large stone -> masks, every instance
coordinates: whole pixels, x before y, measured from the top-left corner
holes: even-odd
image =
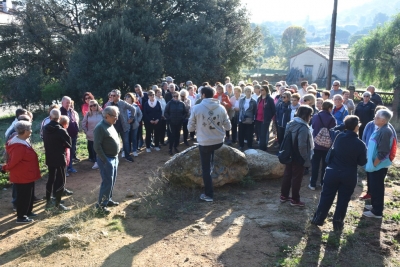
[[[177,154],[165,163],[163,170],[164,175],[170,182],[190,186],[197,185],[204,186],[202,176],[201,164],[198,146],[193,146]],[[242,181],[248,172],[248,167],[246,158],[244,153],[236,149],[229,146],[223,145],[221,148],[215,151],[214,162],[214,168],[212,174],[213,186],[218,187],[228,183],[236,183]]]
[[[255,180],[266,180],[279,178],[283,177],[285,165],[281,164],[277,156],[268,153],[261,150],[255,149],[249,149],[244,152],[248,163],[249,171],[248,175]]]

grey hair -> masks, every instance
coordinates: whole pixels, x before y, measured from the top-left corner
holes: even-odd
[[[295,88],[296,91],[298,91],[298,86],[296,84],[292,84],[291,86],[290,84],[290,88]]]
[[[107,115],[117,116],[117,118],[119,114],[119,110],[118,107],[114,106],[107,106],[102,112],[103,118],[106,118],[106,114]]]
[[[367,91],[363,93],[363,96],[371,96],[371,93]]]
[[[246,86],[243,91],[244,91],[244,93],[249,90],[250,90],[252,94],[254,91],[253,87],[251,86]]]
[[[58,121],[61,115],[61,113],[59,109],[54,109],[50,111],[50,120],[53,120]]]
[[[32,123],[27,121],[19,121],[15,124],[14,128],[18,135],[20,135],[24,133],[26,131],[30,130],[32,125]]]
[[[375,88],[376,90],[375,86],[371,85],[370,84],[367,88],[367,91],[370,87],[372,90],[372,92],[375,92]]]
[[[188,95],[188,91],[185,89],[181,89],[179,93],[180,93],[180,96],[184,95],[187,99]]]
[[[170,83],[168,86],[168,88],[172,87],[172,85],[175,89],[175,84],[174,83]]]
[[[261,89],[261,85],[257,83],[257,84],[254,85],[254,89]]]
[[[337,83],[340,85],[341,84],[339,80],[334,80],[332,84]]]
[[[389,122],[391,119],[393,115],[393,114],[390,110],[386,109],[382,109],[378,111],[377,110],[376,116],[380,118],[382,118],[387,122]]]
[[[332,99],[334,99],[336,97],[341,99],[342,100],[343,100],[343,96],[339,94],[337,94],[333,96]]]
[[[68,96],[63,96],[62,98],[62,102],[64,102],[64,100],[68,100],[71,101],[72,99]]]
[[[64,115],[63,114],[60,118],[59,122],[61,125],[68,124],[69,124],[70,120],[68,116]]]
[[[156,85],[152,85],[151,91],[152,89],[153,91],[157,89],[159,87]]]
[[[117,89],[114,89],[110,92],[113,92],[117,94],[119,96],[121,96],[121,91]]]

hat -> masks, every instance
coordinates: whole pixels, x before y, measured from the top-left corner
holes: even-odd
[[[172,77],[168,76],[166,78],[167,83],[168,82],[173,82],[174,79]]]
[[[189,81],[186,82],[186,85],[189,86],[189,85],[193,85],[193,82],[189,80]]]
[[[265,89],[269,89],[269,82],[265,80],[263,81],[262,82],[262,87]]]

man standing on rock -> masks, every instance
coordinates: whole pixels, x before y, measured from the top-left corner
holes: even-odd
[[[188,124],[188,129],[190,133],[196,130],[202,168],[202,173],[205,190],[205,194],[201,194],[200,199],[204,201],[211,202],[213,201],[213,187],[211,175],[213,167],[214,151],[221,147],[223,143],[225,135],[225,132],[231,130],[231,124],[225,108],[219,103],[218,99],[213,98],[215,91],[209,87],[203,87],[201,91],[202,97],[203,99],[201,103],[192,107],[192,109]]]
[[[97,155],[97,161],[100,171],[102,182],[100,187],[99,198],[96,208],[105,214],[109,214],[111,212],[107,207],[117,206],[120,204],[112,200],[112,194],[117,175],[119,146],[120,144],[118,134],[114,126],[118,119],[119,113],[118,107],[114,106],[108,106],[102,111],[103,119],[100,123],[98,123],[94,130],[94,149]]]

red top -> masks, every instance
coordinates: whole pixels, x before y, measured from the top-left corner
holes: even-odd
[[[220,101],[221,103],[225,108],[228,113],[232,107],[232,105],[228,96],[225,94],[224,93],[220,95],[217,93],[218,94],[215,94],[213,98],[218,99],[221,95],[221,101]]]
[[[258,104],[256,116],[256,120],[259,121],[263,122],[264,120],[264,106],[266,98],[261,98],[261,99]]]
[[[13,143],[6,146],[6,150],[9,156],[9,158],[6,164],[2,166],[2,170],[10,172],[10,182],[20,184],[25,184],[33,182],[37,180],[41,177],[40,172],[39,166],[38,157],[36,153],[32,147],[25,145],[21,143]]]
[[[83,104],[81,110],[82,108],[82,113],[84,117],[86,114],[89,110],[89,104],[85,103]]]

